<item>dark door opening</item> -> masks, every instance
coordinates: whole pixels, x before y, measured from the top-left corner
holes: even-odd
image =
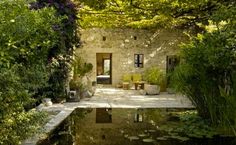
[[[112,84],[112,54],[110,53],[98,53],[96,54],[97,68],[97,84]]]
[[[112,123],[112,109],[110,108],[96,108],[96,123]]]
[[[180,58],[176,55],[169,55],[171,56],[167,56],[166,61],[167,61],[166,66],[167,81],[167,87],[170,83],[170,76],[167,74],[171,74],[174,70],[176,66],[180,63]]]

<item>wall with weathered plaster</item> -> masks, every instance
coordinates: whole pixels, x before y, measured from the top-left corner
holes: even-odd
[[[124,74],[141,73],[147,68],[152,66],[156,66],[160,68],[165,72],[166,68],[166,56],[170,55],[174,55],[179,52],[178,45],[186,39],[183,35],[181,31],[173,30],[166,30],[162,29],[153,31],[148,30],[126,29],[105,29],[93,28],[93,29],[80,30],[81,36],[82,47],[77,49],[76,53],[87,61],[93,64],[93,71],[91,74],[91,79],[96,82],[96,64],[97,66],[96,57],[96,53],[112,53],[112,84],[115,85],[121,81]],[[144,54],[144,68],[135,68],[134,63],[134,54]],[[107,39],[104,42],[104,37]]]

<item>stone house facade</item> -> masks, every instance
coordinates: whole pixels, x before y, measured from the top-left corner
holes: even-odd
[[[157,67],[166,72],[168,65],[168,59],[176,55],[179,51],[178,45],[185,40],[186,40],[186,36],[183,35],[182,31],[176,30],[171,30],[161,29],[157,30],[129,29],[107,29],[94,28],[90,29],[80,30],[81,37],[82,47],[76,50],[77,55],[81,56],[85,61],[93,64],[93,69],[90,78],[94,81],[100,82],[99,77],[106,79],[99,83],[110,84],[114,86],[123,81],[122,80],[123,75],[128,74],[135,74],[139,73],[141,74],[148,68],[153,66]]]

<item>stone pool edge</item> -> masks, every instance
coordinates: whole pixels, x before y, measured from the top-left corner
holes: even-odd
[[[71,105],[67,106],[68,105],[63,105],[63,107],[57,108],[54,110],[39,110],[42,111],[60,111],[57,115],[50,119],[43,127],[43,129],[41,133],[38,133],[36,134],[32,137],[25,140],[20,144],[23,145],[37,145],[38,142],[42,140],[47,139],[51,132],[52,132],[68,117],[78,106],[78,104],[76,103],[71,103]]]
[[[163,105],[164,106],[159,106],[157,107],[156,105],[152,106],[152,104],[147,103],[148,105],[149,106],[142,104],[143,105],[133,104],[130,106],[122,106],[118,105],[118,107],[115,102],[110,102],[108,101],[102,102],[102,105],[86,104],[86,101],[84,100],[79,101],[81,102],[68,103],[68,102],[61,104],[54,104],[51,106],[47,106],[49,107],[43,106],[42,108],[38,109],[39,111],[54,112],[59,112],[59,113],[51,118],[50,121],[47,122],[46,125],[42,126],[43,128],[41,133],[38,133],[36,134],[32,137],[25,140],[20,144],[23,145],[38,145],[36,144],[40,142],[39,141],[47,139],[50,134],[51,133],[73,112],[76,108],[105,108],[103,107],[110,108],[186,108],[191,109],[195,108],[194,106],[190,105],[182,105],[184,106],[173,105],[172,107]],[[105,106],[104,104],[105,102]]]

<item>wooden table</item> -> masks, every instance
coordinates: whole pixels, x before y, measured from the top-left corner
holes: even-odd
[[[135,87],[135,90],[142,89],[144,89],[144,84],[146,83],[142,82],[136,82],[134,83]]]
[[[129,83],[127,82],[123,82],[123,88],[124,90],[128,90],[129,88]]]

